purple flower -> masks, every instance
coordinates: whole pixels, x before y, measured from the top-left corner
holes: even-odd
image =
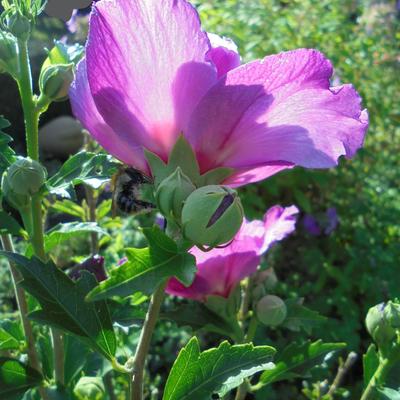
[[[215,248],[208,252],[203,252],[194,246],[190,251],[196,258],[198,271],[194,281],[190,287],[186,287],[173,277],[169,282],[166,290],[170,294],[202,301],[209,295],[216,295],[227,297],[239,282],[244,278],[256,272],[262,256],[274,243],[283,239],[295,230],[296,218],[298,210],[295,206],[285,208],[275,205],[266,212],[263,221],[257,220],[250,222],[245,220],[241,228],[230,245],[224,248]]]
[[[334,207],[330,207],[326,212],[326,222],[324,232],[327,235],[331,234],[336,228],[339,222],[336,208]]]
[[[90,257],[84,261],[80,264],[71,269],[68,274],[70,278],[74,280],[78,280],[81,276],[82,271],[86,271],[91,273],[95,275],[97,281],[100,282],[106,280],[107,276],[104,265],[104,257],[97,255]]]
[[[321,214],[316,217],[310,214],[306,214],[303,219],[303,225],[308,233],[314,236],[318,236],[322,234],[322,231],[326,235],[330,235],[336,228],[339,222],[337,211],[335,207],[329,207],[324,214]]]
[[[306,214],[303,219],[303,225],[307,232],[312,235],[315,236],[319,236],[321,233],[321,228],[318,222],[315,217],[309,214]]]
[[[194,7],[184,0],[101,0],[93,6],[91,17],[86,59],[80,63],[70,96],[74,113],[94,138],[109,152],[127,164],[148,172],[143,148],[158,154],[165,162],[180,132],[191,143],[203,172],[222,166],[235,170],[225,183],[236,186],[264,179],[282,170],[297,165],[309,168],[328,168],[336,165],[341,154],[349,158],[362,146],[368,123],[367,111],[361,109],[361,98],[351,84],[331,87],[329,82],[333,71],[331,63],[318,50],[302,49],[285,52],[239,66],[239,56],[231,44],[217,43],[201,29],[199,17]]]

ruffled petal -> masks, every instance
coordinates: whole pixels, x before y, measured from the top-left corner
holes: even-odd
[[[231,40],[227,38],[218,36],[218,35],[211,33],[207,33],[209,39],[211,44],[211,50],[207,54],[207,59],[211,61],[215,65],[217,69],[218,79],[224,75],[231,70],[237,67],[241,64],[241,59],[236,44]]]
[[[298,209],[294,206],[284,208],[280,206],[274,206],[267,211],[263,219],[250,222],[245,220],[241,228],[230,245],[221,249],[214,249],[208,252],[203,252],[197,248],[192,248],[190,252],[195,256],[198,270],[193,284],[187,288],[174,278],[169,281],[167,288],[168,293],[197,300],[204,300],[209,295],[216,295],[227,297],[238,283],[246,277],[255,273],[260,262],[260,258],[274,243],[283,239],[295,230]]]
[[[117,134],[130,136],[132,142],[142,145],[166,159],[169,152],[180,132],[186,131],[186,126],[193,109],[204,94],[216,82],[216,69],[211,63],[205,62],[205,56],[210,47],[207,35],[201,29],[199,18],[194,8],[186,0],[102,0],[94,5],[91,17],[89,37],[87,47],[88,78],[94,100],[101,115]]]
[[[237,170],[237,174],[230,179],[235,185],[258,181],[286,167],[297,165],[309,168],[326,168],[334,166],[341,155],[352,157],[358,148],[362,146],[368,123],[367,111],[361,109],[361,99],[351,85],[345,85],[339,88],[329,88],[329,79],[333,73],[331,63],[317,50],[302,49],[283,53],[244,65],[229,72],[208,92],[195,110],[190,121],[189,139],[196,151],[203,171],[220,166],[227,166]]]
[[[118,135],[104,120],[98,111],[91,94],[87,78],[86,60],[82,60],[79,64],[77,68],[75,80],[71,86],[69,94],[72,110],[76,118],[79,119],[83,126],[100,145],[108,152],[112,154],[117,158],[125,163],[135,167],[147,173],[147,168],[142,148],[131,141],[129,136],[125,135]]]

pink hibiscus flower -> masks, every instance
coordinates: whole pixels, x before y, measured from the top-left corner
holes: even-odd
[[[361,110],[361,99],[351,84],[331,88],[332,64],[318,50],[300,49],[281,53],[242,65],[232,42],[217,40],[202,30],[199,17],[194,7],[184,0],[101,0],[93,6],[85,60],[80,63],[70,94],[74,114],[97,141],[110,153],[125,163],[147,172],[148,168],[143,149],[151,150],[165,161],[181,132],[195,151],[202,173],[218,167],[230,167],[235,172],[223,183],[237,186],[264,179],[283,169],[297,165],[308,168],[328,168],[336,165],[340,156],[352,157],[362,145],[368,124],[367,110]]]
[[[189,251],[195,256],[198,270],[194,281],[190,287],[186,287],[173,277],[169,282],[166,290],[170,294],[202,301],[209,295],[216,295],[227,297],[240,281],[256,271],[262,256],[274,243],[283,239],[295,230],[297,208],[293,206],[286,208],[275,206],[266,211],[263,221],[257,220],[250,222],[245,220],[241,228],[230,245],[224,248],[215,248],[208,252],[203,252],[195,247]]]

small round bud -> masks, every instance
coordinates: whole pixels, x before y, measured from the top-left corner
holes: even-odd
[[[257,317],[261,323],[265,325],[274,327],[280,325],[286,319],[287,313],[287,309],[286,305],[282,299],[277,296],[273,295],[267,295],[259,300],[256,307],[256,311]]]
[[[17,44],[16,39],[11,35],[0,31],[0,72],[7,72],[13,75],[17,72]]]
[[[74,64],[55,64],[47,67],[42,71],[39,80],[39,84],[41,93],[49,99],[53,101],[62,101],[67,99],[70,86],[74,79]]]
[[[29,158],[18,157],[16,161],[7,169],[7,180],[11,190],[18,195],[30,196],[38,192],[45,182],[46,181],[47,173],[44,167],[39,163]]]
[[[224,244],[232,240],[242,225],[243,217],[243,209],[239,198],[236,192],[228,187],[213,185],[209,185],[200,188],[191,193],[185,202],[182,212],[182,224],[184,237],[199,246],[207,245],[213,247]]]
[[[23,40],[28,40],[31,32],[32,25],[30,21],[27,17],[23,15],[18,12],[16,12],[10,16],[7,21],[7,27],[9,31],[16,37]]]
[[[392,323],[391,307],[386,305],[385,303],[381,303],[369,309],[366,318],[366,326],[369,333],[375,342],[379,345],[385,345],[389,344],[394,339],[396,335],[396,331]]]
[[[156,199],[158,207],[163,215],[168,218],[172,215],[175,219],[180,219],[184,202],[187,198],[196,188],[191,181],[182,171],[179,167],[174,172],[161,182],[156,191]]]
[[[104,398],[106,393],[104,385],[102,379],[99,377],[81,377],[74,388],[74,393],[76,397],[80,400],[100,400]]]
[[[9,204],[13,207],[18,210],[25,210],[30,207],[31,203],[31,197],[28,195],[23,195],[17,194],[12,190],[8,181],[8,175],[5,171],[2,178],[1,186],[1,190],[4,197]]]

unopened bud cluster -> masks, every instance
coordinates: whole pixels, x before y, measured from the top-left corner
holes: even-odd
[[[243,209],[236,191],[221,185],[209,185],[197,188],[191,180],[178,167],[175,171],[160,183],[156,191],[156,199],[158,207],[167,220],[172,220],[181,227],[183,237],[199,247],[206,246],[214,247],[225,244],[232,240],[242,224],[243,216]]]
[[[379,304],[369,309],[366,319],[366,326],[369,333],[375,342],[380,346],[387,346],[396,338],[398,330],[400,329],[400,304],[390,301],[388,302]]]
[[[44,167],[39,163],[29,158],[18,157],[16,161],[7,169],[3,175],[1,187],[3,195],[12,206],[18,209],[23,209],[30,205],[30,197],[35,194],[38,193],[46,181],[47,173]]]
[[[15,76],[18,68],[18,62],[17,57],[18,53],[17,48],[17,42],[16,38],[12,35],[4,32],[0,32],[0,73],[6,72],[11,74]]]
[[[47,98],[52,101],[62,101],[67,99],[69,89],[74,78],[74,64],[56,64],[50,65],[43,69],[40,75],[39,81],[39,85],[41,94]]]

